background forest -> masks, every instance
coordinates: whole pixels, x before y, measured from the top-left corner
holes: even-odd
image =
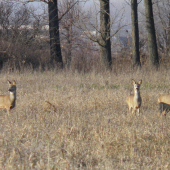
[[[52,68],[51,65],[55,63],[51,61],[50,52],[49,25],[48,11],[47,4],[42,2],[38,7],[34,6],[32,2],[23,3],[11,1],[0,2],[0,37],[1,35],[0,44],[0,62],[1,67],[11,70],[15,69],[20,70],[29,67],[36,69],[44,70]],[[64,0],[66,1],[58,1],[58,8],[60,27],[60,43],[63,63],[65,69],[70,69],[73,71],[77,70],[79,72],[88,72],[95,69],[97,71],[101,70],[100,49],[99,37],[100,33],[99,10],[99,4],[95,0],[92,6],[85,7],[86,2],[82,3],[75,1]],[[130,11],[130,1],[124,1],[123,5],[117,9],[114,4],[114,2],[110,3],[110,33],[111,49],[112,69],[115,70],[127,67],[133,67],[132,32],[130,18],[126,11],[128,6]],[[169,55],[169,17],[169,1],[166,0],[162,1],[153,1],[153,7],[155,23],[157,43],[160,63],[164,65],[164,67],[168,67]],[[142,0],[138,5],[139,42],[140,61],[142,66],[149,65],[149,59],[147,35],[145,20],[144,4]]]

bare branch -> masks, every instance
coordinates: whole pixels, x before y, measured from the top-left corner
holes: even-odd
[[[130,6],[131,5],[130,2],[129,2],[126,0],[125,1],[127,4],[128,5]]]
[[[61,16],[58,20],[60,21],[69,11],[69,10],[75,6],[78,2],[77,0],[75,3],[74,3],[70,6],[69,7]]]
[[[130,2],[126,1],[128,0],[123,0],[130,6],[131,6]],[[143,0],[140,0],[137,4],[139,5],[142,1]]]
[[[140,5],[139,4],[143,1],[142,0],[136,4]]]

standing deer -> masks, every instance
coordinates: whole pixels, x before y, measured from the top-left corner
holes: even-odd
[[[142,80],[141,79],[138,83],[136,82],[132,79],[132,82],[134,90],[134,94],[128,96],[126,100],[127,103],[129,108],[129,112],[133,113],[132,114],[138,110],[139,115],[140,113],[140,108],[142,101],[140,94],[140,85],[142,84]]]
[[[7,111],[9,116],[9,114],[11,109],[15,107],[16,99],[16,83],[14,80],[12,84],[8,79],[9,87],[9,94],[7,95],[0,95],[0,108],[5,108]]]

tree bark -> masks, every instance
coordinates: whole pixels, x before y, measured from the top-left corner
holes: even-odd
[[[139,45],[139,34],[138,21],[138,17],[137,6],[138,8],[137,0],[131,0],[131,12],[132,28],[132,54],[133,66],[141,66],[140,60]]]
[[[110,32],[110,11],[109,0],[100,0],[100,41],[100,57],[102,66],[103,66],[107,69],[111,69],[112,60],[111,55],[111,49]]]
[[[48,4],[49,20],[49,25],[50,41],[50,62],[53,67],[55,63],[59,68],[63,68],[63,62],[62,58],[60,42],[59,27],[58,10],[58,3],[57,5],[58,0],[49,0]]]
[[[155,29],[153,14],[152,4],[152,0],[144,0],[145,9],[146,21],[146,25],[148,41],[149,55],[150,61],[150,65],[156,67],[160,66],[159,65],[159,58],[158,54],[157,45]]]

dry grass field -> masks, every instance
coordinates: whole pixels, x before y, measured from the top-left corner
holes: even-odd
[[[78,169],[93,170],[121,170],[125,169],[158,170],[165,170],[170,169],[170,114],[167,114],[166,119],[158,114],[158,106],[157,99],[160,94],[168,93],[170,86],[170,70],[161,69],[158,71],[151,71],[143,69],[135,72],[131,71],[122,72],[115,74],[113,72],[93,73],[82,74],[76,73],[48,71],[43,73],[30,71],[22,73],[15,72],[13,73],[0,73],[0,94],[7,94],[8,87],[7,80],[16,80],[17,86],[17,98],[16,107],[11,112],[9,117],[5,110],[0,109],[0,169],[23,170],[31,170],[36,169],[47,170],[63,170],[67,169],[74,170]],[[142,100],[141,115],[132,115],[128,113],[128,108],[125,101],[127,96],[131,93],[133,93],[132,78],[137,81],[142,79],[141,92]]]

